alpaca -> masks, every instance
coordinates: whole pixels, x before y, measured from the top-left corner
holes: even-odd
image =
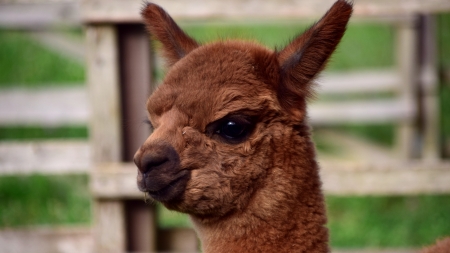
[[[138,168],[137,187],[155,201],[163,203],[167,208],[189,214],[199,236],[205,253],[272,252],[329,252],[326,214],[314,147],[307,122],[306,101],[313,93],[313,80],[324,67],[343,35],[352,12],[352,4],[344,0],[338,0],[320,20],[280,51],[272,51],[260,45],[250,42],[227,40],[201,45],[182,31],[169,15],[159,6],[149,3],[141,10],[148,32],[162,43],[162,49],[169,68],[163,82],[147,101],[148,116],[153,132],[136,153],[134,160]]]
[[[204,253],[277,252],[329,252],[325,210],[315,153],[307,122],[306,101],[313,93],[313,80],[324,67],[343,35],[352,12],[352,4],[344,0],[338,0],[320,20],[280,51],[271,51],[255,43],[239,41],[222,41],[201,45],[182,31],[169,15],[157,5],[148,3],[142,12],[148,31],[160,41],[169,69],[162,85],[152,94],[147,103],[148,116],[153,132],[136,153],[134,160],[138,168],[137,187],[154,200],[163,203],[167,208],[189,214],[200,237]],[[424,249],[424,253],[449,253],[450,241],[448,237],[429,248]]]

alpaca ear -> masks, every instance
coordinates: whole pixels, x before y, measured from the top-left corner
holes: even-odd
[[[347,24],[352,12],[352,4],[344,0],[338,0],[321,19],[301,35],[297,37],[287,46],[276,54],[281,68],[281,82],[278,88],[277,94],[279,102],[283,108],[291,112],[296,118],[301,119],[304,117],[306,103],[305,99],[311,96],[313,92],[312,86],[313,80],[317,75],[325,66],[329,58],[336,48],[342,37],[346,29]]]
[[[191,51],[199,46],[197,42],[186,34],[164,10],[158,5],[148,2],[141,12],[147,29],[151,36],[155,36],[162,44],[163,52],[169,66],[171,66],[186,55]]]

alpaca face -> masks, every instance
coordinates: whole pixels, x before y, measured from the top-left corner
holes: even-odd
[[[283,191],[288,189],[279,186],[278,182],[289,182],[289,178],[299,176],[280,165],[286,160],[292,159],[294,149],[298,163],[315,159],[307,133],[298,129],[305,129],[306,100],[312,92],[311,84],[316,75],[321,71],[343,35],[352,10],[351,5],[343,0],[338,0],[322,19],[280,51],[274,52],[253,43],[234,41],[218,42],[201,46],[182,31],[167,13],[157,5],[149,4],[142,11],[149,32],[160,41],[169,66],[169,70],[162,84],[148,100],[147,107],[149,118],[154,130],[135,155],[135,162],[138,167],[138,187],[152,198],[161,202],[169,208],[207,219],[219,218],[231,213],[244,211],[254,199],[256,192],[265,192],[266,204],[278,196],[286,196]],[[293,144],[292,135],[296,138],[297,144]]]
[[[260,187],[271,165],[272,153],[270,147],[274,132],[272,128],[276,125],[273,121],[280,121],[273,115],[283,115],[274,91],[274,85],[277,76],[276,59],[271,52],[259,46],[242,42],[220,42],[196,49],[174,65],[168,73],[163,83],[148,100],[147,106],[150,122],[155,130],[135,156],[140,169],[138,183],[141,190],[148,192],[151,197],[162,202],[169,208],[201,216],[223,215],[245,207],[254,191]],[[262,55],[266,55],[269,64],[264,69],[265,77],[260,74],[263,66],[255,60]],[[273,79],[269,79],[271,71]]]

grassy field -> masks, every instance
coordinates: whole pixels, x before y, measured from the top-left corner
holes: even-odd
[[[392,66],[394,62],[393,55],[393,44],[394,36],[392,27],[380,25],[367,24],[363,25],[354,25],[349,27],[331,61],[327,69],[332,70],[363,69],[370,67],[381,67]],[[266,45],[270,48],[275,48],[282,49],[292,39],[307,28],[306,24],[288,23],[281,25],[266,25],[262,26],[254,25],[233,26],[221,25],[214,25],[206,27],[202,26],[188,25],[184,26],[187,32],[199,41],[204,42],[218,39],[229,38],[240,38],[260,42]],[[353,49],[358,48],[358,50]]]
[[[0,201],[2,206],[0,209],[0,227],[16,227],[39,224],[43,225],[64,224],[77,224],[90,222],[90,198],[87,185],[88,177],[84,175],[53,176],[33,175],[24,177],[12,176],[6,176],[0,177]]]
[[[57,54],[44,50],[37,42],[31,41],[25,36],[19,32],[5,31],[0,30],[0,43],[1,47],[0,56],[0,87],[22,86],[29,87],[39,86],[43,84],[79,83],[84,81],[85,72],[84,67],[78,64],[73,60],[65,58]]]
[[[442,235],[450,235],[450,195],[438,196],[356,197],[345,197],[327,196],[327,202],[332,245],[339,247],[413,247],[429,244]],[[90,224],[91,206],[88,189],[88,179],[86,175],[52,176],[33,175],[22,177],[0,177],[0,227],[17,227],[35,225],[62,224]],[[26,87],[36,87],[46,83],[64,83],[68,84],[84,82],[84,67],[45,49],[18,32],[0,31],[0,88],[9,88],[16,84]],[[393,32],[391,27],[376,25],[357,25],[350,28],[329,66],[331,70],[342,70],[375,67],[387,67],[393,65]],[[270,46],[280,48],[296,34],[304,29],[304,25],[289,24],[281,26],[253,26],[236,27],[223,25],[206,27],[189,25],[185,26],[190,34],[202,41],[206,41],[222,37],[240,37],[244,33],[246,38],[254,38]],[[71,138],[85,139],[88,135],[87,129],[72,126],[45,129],[38,127],[0,127],[0,141],[40,139]],[[340,126],[351,132],[390,146],[394,137],[393,126],[387,125],[368,126],[362,125]],[[440,63],[441,68],[450,68],[450,16],[446,15],[439,18],[440,25],[439,42],[441,46]],[[450,137],[450,89],[447,83],[441,86],[442,133],[445,138]],[[190,225],[185,216],[158,207],[160,226],[166,227]],[[319,147],[326,150],[326,144],[320,143]]]

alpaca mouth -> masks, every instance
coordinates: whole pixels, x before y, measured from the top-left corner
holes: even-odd
[[[139,190],[147,193],[153,199],[160,202],[164,203],[173,201],[180,198],[183,194],[186,188],[187,183],[190,178],[190,174],[187,170],[183,170],[173,179],[166,179],[162,180],[157,178],[148,177],[144,176],[143,180],[138,180],[138,184]]]

